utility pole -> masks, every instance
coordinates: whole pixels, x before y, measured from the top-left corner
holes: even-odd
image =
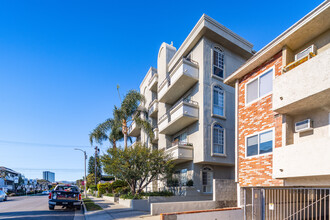
[[[75,148],[75,150],[78,150],[83,152],[84,154],[84,169],[85,173],[84,180],[84,190],[85,198],[87,198],[87,185],[86,170],[86,164],[87,156],[86,151],[85,151],[81,149]]]
[[[95,185],[97,185],[97,158],[99,150],[97,146],[95,146],[95,158],[94,156],[95,164]]]

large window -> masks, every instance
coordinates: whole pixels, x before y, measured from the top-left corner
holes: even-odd
[[[246,142],[246,156],[253,156],[262,154],[269,153],[273,151],[273,130],[267,130],[269,131],[262,132],[258,134],[251,136],[247,137]]]
[[[272,92],[273,82],[273,77],[274,73],[273,72],[273,68],[272,68],[261,75],[252,81],[248,83],[247,82],[246,89],[247,92],[246,97],[246,103],[249,103],[268,94]]]
[[[224,93],[223,89],[218,86],[214,86],[213,91],[213,114],[221,116],[224,116]]]
[[[224,54],[222,50],[218,47],[215,47],[213,50],[213,74],[221,78],[224,78]]]
[[[214,124],[213,127],[213,153],[218,154],[223,154],[225,153],[224,148],[224,128],[218,124]]]

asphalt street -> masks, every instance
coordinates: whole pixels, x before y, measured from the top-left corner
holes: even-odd
[[[48,196],[47,195],[43,196],[33,196],[9,197],[8,201],[0,202],[0,219],[23,219],[46,220],[58,219],[63,220],[72,220],[83,219],[83,214],[82,210],[78,210],[65,208],[58,206],[55,207],[55,210],[49,210],[48,205]]]

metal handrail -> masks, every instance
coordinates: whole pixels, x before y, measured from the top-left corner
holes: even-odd
[[[178,63],[172,68],[169,75],[167,76],[166,77],[159,85],[158,88],[162,88],[166,81],[168,82],[168,86],[172,85],[171,84],[171,77],[170,77],[172,70],[176,68],[180,63],[181,65],[181,61],[184,61],[189,62],[195,65],[199,65],[197,64],[199,63],[191,59],[181,58],[183,59],[180,59]]]
[[[283,72],[287,72],[291,70],[305,62],[314,57],[315,55],[314,53],[310,52],[310,53],[303,57],[298,60],[295,61],[290,63],[284,67],[283,68]]]
[[[182,146],[193,146],[193,144],[185,141],[173,141],[172,144],[171,148],[172,147],[173,147],[177,145]]]
[[[150,84],[153,79],[157,76],[158,76],[158,73],[153,73],[151,77],[148,82],[148,86]]]
[[[180,104],[184,102],[187,103],[195,105],[198,105],[198,102],[191,100],[187,98],[183,98],[181,99],[172,106],[165,114],[160,117],[158,121],[160,121],[166,117],[167,115],[168,114],[176,107]]]

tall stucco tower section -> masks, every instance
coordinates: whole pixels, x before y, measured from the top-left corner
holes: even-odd
[[[157,62],[158,76],[158,87],[159,89],[160,85],[166,81],[165,79],[167,78],[169,73],[168,70],[168,64],[176,52],[176,48],[164,42],[163,42],[159,50]],[[166,140],[166,135],[160,134],[159,135],[159,142],[158,148],[160,149],[165,148],[169,144],[171,140]],[[167,106],[167,104],[160,102],[159,103],[158,119],[168,111],[169,106]]]

